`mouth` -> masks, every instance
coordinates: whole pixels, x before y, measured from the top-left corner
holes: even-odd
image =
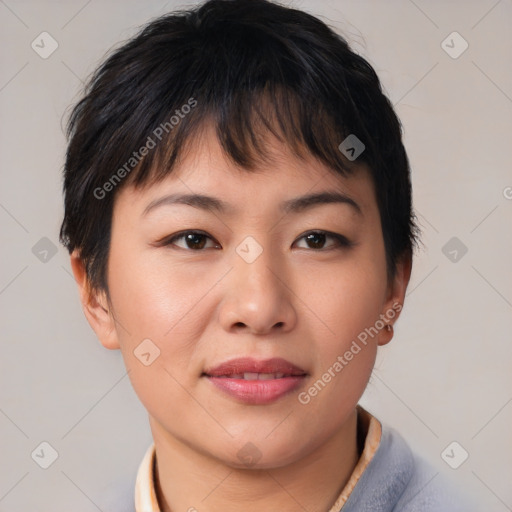
[[[295,376],[296,375],[281,373],[283,372],[275,373],[268,373],[248,372],[238,374],[220,375],[215,377],[220,378],[229,378],[233,379],[254,380],[270,380],[283,378]],[[213,375],[207,375],[211,377]]]
[[[229,397],[241,403],[256,405],[268,404],[276,401],[293,391],[302,384],[308,375],[306,371],[284,359],[276,358],[262,361],[250,358],[241,358],[231,360],[213,368],[206,370],[202,375],[219,390]]]

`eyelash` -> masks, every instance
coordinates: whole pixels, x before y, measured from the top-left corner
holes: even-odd
[[[345,236],[327,231],[319,230],[313,230],[305,233],[297,240],[301,240],[312,234],[321,235],[326,235],[327,238],[332,238],[338,242],[336,246],[325,249],[312,249],[313,251],[320,252],[336,249],[345,249],[351,247],[356,244],[348,240]],[[204,232],[195,230],[191,230],[178,233],[161,241],[160,246],[169,246],[173,245],[175,241],[183,238],[187,235],[191,234],[203,236],[213,240],[211,236]],[[179,247],[177,248],[180,249],[191,252],[201,252],[205,249],[194,249]]]

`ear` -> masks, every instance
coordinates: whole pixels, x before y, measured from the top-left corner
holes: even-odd
[[[389,283],[387,296],[381,316],[386,325],[380,332],[378,342],[379,345],[384,345],[390,342],[393,336],[393,325],[398,318],[403,307],[407,287],[410,279],[412,266],[412,254],[406,254],[397,263],[396,274],[392,281]],[[391,329],[386,328],[389,323]]]
[[[74,250],[70,257],[71,267],[76,281],[79,287],[80,297],[83,311],[91,327],[104,347],[112,350],[120,348],[113,314],[109,311],[109,307],[105,292],[96,292],[91,290],[87,277],[85,266],[79,255],[78,251]]]

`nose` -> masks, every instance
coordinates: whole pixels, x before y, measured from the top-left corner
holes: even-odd
[[[259,335],[290,331],[294,328],[297,318],[293,302],[295,297],[290,280],[290,273],[284,266],[284,262],[278,262],[269,249],[264,251],[253,261],[249,263],[236,253],[233,259],[233,268],[226,277],[224,297],[220,307],[220,321],[224,329],[228,332],[245,331],[250,334]]]

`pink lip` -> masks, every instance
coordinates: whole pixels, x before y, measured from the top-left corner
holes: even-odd
[[[238,358],[226,362],[204,372],[204,376],[219,389],[234,398],[244,403],[256,405],[267,404],[275,401],[297,388],[308,374],[297,366],[281,358],[275,358],[262,361],[250,358]],[[246,380],[242,378],[232,378],[233,375],[238,376],[244,373],[279,373],[286,374],[282,377],[266,380]]]
[[[234,375],[247,372],[256,373],[283,373],[289,375],[305,375],[306,373],[303,369],[282,358],[275,358],[264,360],[257,360],[253,358],[236,358],[223,363],[211,369],[207,369],[204,373],[209,376],[217,377]]]

